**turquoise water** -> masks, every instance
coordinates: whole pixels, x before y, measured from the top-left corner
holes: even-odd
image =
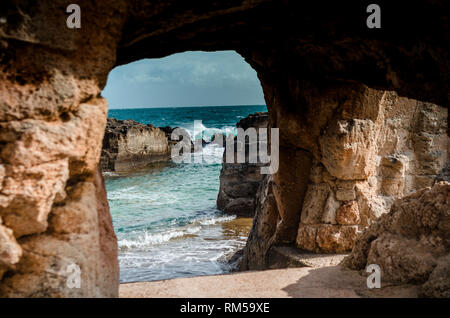
[[[192,276],[218,274],[230,271],[223,259],[245,245],[246,237],[239,232],[233,232],[225,225],[236,216],[223,215],[216,207],[216,200],[219,187],[219,178],[223,149],[209,144],[203,150],[204,156],[208,156],[213,163],[186,163],[176,164],[172,162],[155,165],[149,169],[126,175],[105,174],[106,187],[115,231],[118,237],[119,253],[120,277],[121,282],[146,281]],[[225,106],[221,107],[190,107],[110,110],[108,116],[118,119],[132,119],[139,122],[161,126],[182,127],[193,133],[194,120],[202,120],[205,135],[209,135],[220,130],[227,133],[234,132],[235,124],[241,119],[252,113],[266,110],[266,106]]]

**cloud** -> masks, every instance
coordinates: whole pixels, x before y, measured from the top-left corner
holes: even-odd
[[[240,55],[233,51],[223,51],[221,52],[189,52],[176,54],[162,59],[146,59],[115,68],[110,74],[107,85],[103,93],[113,107],[128,107],[124,104],[139,104],[143,107],[149,107],[171,105],[175,103],[179,106],[211,104],[220,105],[247,103],[264,104],[261,87],[255,71],[248,65]],[[133,90],[134,96],[123,98]]]

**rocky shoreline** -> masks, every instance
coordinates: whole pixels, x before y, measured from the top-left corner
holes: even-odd
[[[142,168],[154,162],[167,161],[170,157],[170,146],[168,136],[172,131],[166,128],[166,130],[156,127],[139,123],[132,120],[119,120],[108,117],[104,137],[100,163],[103,172],[123,172]]]
[[[124,173],[142,169],[148,167],[154,163],[171,161],[172,147],[179,142],[171,139],[171,134],[177,127],[172,128],[168,126],[162,127],[156,127],[150,124],[144,124],[131,120],[120,120],[108,117],[107,121],[100,160],[100,164],[103,172],[111,172]],[[189,143],[190,152],[194,152],[194,145],[191,140],[181,141]]]

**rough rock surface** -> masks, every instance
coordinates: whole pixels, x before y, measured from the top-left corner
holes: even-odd
[[[382,214],[387,213],[393,201],[418,189],[434,184],[441,174],[445,173],[445,168],[449,158],[447,157],[448,139],[446,132],[447,109],[434,105],[398,97],[395,93],[373,91],[369,89],[363,93],[361,103],[365,107],[355,111],[355,101],[342,105],[335,112],[330,122],[318,138],[318,150],[312,149],[315,156],[311,170],[308,187],[302,209],[299,231],[296,239],[298,247],[313,251],[332,252],[350,251],[358,232]]]
[[[236,214],[242,216],[254,216],[256,194],[264,175],[260,171],[263,164],[259,163],[249,163],[249,158],[247,153],[245,163],[225,163],[226,151],[224,151],[222,167],[220,174],[220,187],[217,200],[217,205],[219,209],[227,213]],[[241,128],[245,130],[251,127],[256,129],[268,127],[268,113],[260,113],[251,114],[247,117],[242,119],[236,124],[237,128]],[[248,144],[245,149],[248,151]],[[236,152],[237,147],[233,148]]]
[[[12,230],[2,225],[1,224],[1,217],[0,220],[0,278],[4,276],[2,275],[9,269],[13,268],[14,265],[19,262],[20,258],[22,255],[22,248],[17,242],[13,234]]]
[[[147,125],[138,123],[132,120],[119,120],[108,117],[106,127],[101,156],[101,166],[103,171],[108,171],[123,172],[142,168],[153,162],[166,161],[170,159],[171,150],[170,143],[167,134],[170,134],[170,127],[165,131],[152,125]]]
[[[365,22],[367,16],[359,0],[346,2],[253,0],[235,1],[97,1],[79,0],[82,20],[80,29],[67,29],[67,0],[24,1],[6,0],[0,3],[0,199],[2,256],[0,286],[0,296],[117,296],[118,274],[115,241],[103,186],[97,171],[106,121],[106,102],[100,95],[109,73],[115,66],[146,58],[157,58],[189,50],[237,50],[258,73],[270,113],[269,126],[280,128],[280,171],[270,178],[270,188],[260,191],[265,195],[256,204],[260,218],[255,220],[251,237],[245,258],[254,263],[259,263],[271,241],[294,242],[297,236],[304,196],[308,189],[310,170],[320,163],[338,178],[351,181],[379,169],[364,154],[373,152],[376,136],[392,136],[388,140],[401,140],[403,131],[413,138],[416,151],[414,174],[404,176],[416,187],[429,185],[442,160],[445,149],[438,140],[441,133],[429,133],[443,121],[436,119],[437,106],[425,104],[436,110],[423,112],[416,102],[404,107],[405,116],[423,114],[422,133],[410,132],[405,121],[390,121],[394,134],[382,134],[383,126],[376,110],[386,90],[395,90],[400,95],[448,107],[450,61],[447,48],[449,29],[447,21],[448,1],[422,0],[411,6],[396,1],[384,2],[384,28],[380,30],[367,29]],[[371,185],[364,182],[354,187],[362,224],[383,205],[379,195],[373,195]],[[82,289],[52,288],[65,283],[66,277],[54,274],[54,269],[63,268],[70,260],[82,267]],[[386,171],[395,171],[389,182],[381,182],[383,193],[402,193],[403,161],[399,155],[400,165],[386,157]],[[335,194],[341,198],[353,198],[353,192]],[[337,138],[342,152],[336,153],[332,148]],[[357,165],[354,172],[348,170],[347,162]],[[333,178],[323,174],[324,182],[334,183]],[[378,156],[396,155],[394,150]],[[347,167],[335,166],[334,159]],[[332,220],[332,212],[325,219]]]
[[[450,297],[450,283],[450,182],[440,182],[429,188],[422,189],[413,194],[400,199],[393,204],[390,212],[381,217],[364,231],[358,239],[352,252],[344,261],[345,266],[352,269],[363,270],[370,264],[380,265],[382,277],[382,283],[392,282],[398,284],[423,284],[421,294],[430,297]]]
[[[98,168],[107,114],[107,101],[99,96],[108,74],[115,63],[116,41],[120,37],[121,13],[125,7],[118,3],[114,4],[81,2],[85,19],[96,23],[84,23],[82,32],[65,29],[67,3],[60,1],[45,1],[33,4],[14,1],[3,1],[0,16],[7,21],[0,25],[0,154],[0,208],[1,226],[0,297],[113,297],[118,295],[119,274],[116,238],[113,229],[103,182]],[[79,267],[80,287],[67,283]],[[104,19],[96,19],[99,11],[105,14]],[[107,21],[109,27],[98,25]]]
[[[270,189],[276,204],[271,204],[270,213],[260,202],[266,202],[265,197],[257,197],[256,216],[263,219],[255,221],[243,256],[243,269],[262,269],[267,262],[268,252],[272,244],[287,243],[294,244],[301,249],[318,253],[341,253],[350,251],[358,234],[380,216],[388,212],[394,200],[442,180],[449,180],[448,163],[447,108],[397,96],[396,92],[374,90],[363,85],[352,83],[342,83],[341,87],[326,87],[312,89],[309,85],[302,86],[298,93],[305,99],[303,110],[289,111],[281,105],[272,105],[271,119],[272,125],[280,127],[280,170],[272,177],[273,183]],[[275,100],[281,100],[281,94],[270,88]],[[263,237],[252,233],[264,233]]]
[[[78,105],[77,111],[63,120],[46,121],[41,119],[29,119],[1,123],[0,134],[3,145],[0,155],[4,173],[0,197],[0,208],[2,240],[0,249],[2,257],[0,265],[0,296],[35,297],[117,296],[118,270],[116,237],[113,230],[105,191],[101,173],[97,170],[106,119],[106,102],[102,99],[94,99],[88,102]],[[74,265],[80,269],[81,288],[69,288],[67,282]]]

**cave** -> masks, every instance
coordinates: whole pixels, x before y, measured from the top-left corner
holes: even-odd
[[[24,2],[9,0],[1,3],[0,46],[0,185],[0,237],[5,254],[0,263],[0,296],[29,296],[116,297],[119,285],[116,237],[113,230],[104,184],[98,165],[107,114],[107,102],[100,95],[109,73],[114,67],[144,58],[157,58],[184,51],[236,50],[255,69],[261,82],[269,114],[269,126],[280,128],[280,169],[269,182],[271,190],[259,212],[269,226],[261,226],[255,221],[244,255],[244,267],[251,269],[265,268],[269,247],[275,242],[293,244],[297,239],[301,208],[307,195],[310,176],[319,158],[327,158],[325,168],[343,180],[362,180],[375,169],[360,156],[361,169],[348,169],[349,161],[321,148],[319,139],[333,143],[333,138],[358,128],[358,123],[376,122],[384,109],[402,97],[409,101],[401,104],[405,112],[416,109],[419,101],[426,107],[448,109],[449,73],[450,69],[447,48],[449,30],[447,20],[448,4],[443,1],[418,1],[414,6],[404,2],[378,1],[383,12],[382,29],[368,29],[366,23],[368,2],[354,1],[339,2],[317,1],[311,2],[262,0],[196,1],[78,1],[82,14],[81,29],[66,28],[66,1]],[[83,288],[63,288],[66,277],[58,273],[70,260],[80,265]],[[369,143],[365,150],[372,151]]]

